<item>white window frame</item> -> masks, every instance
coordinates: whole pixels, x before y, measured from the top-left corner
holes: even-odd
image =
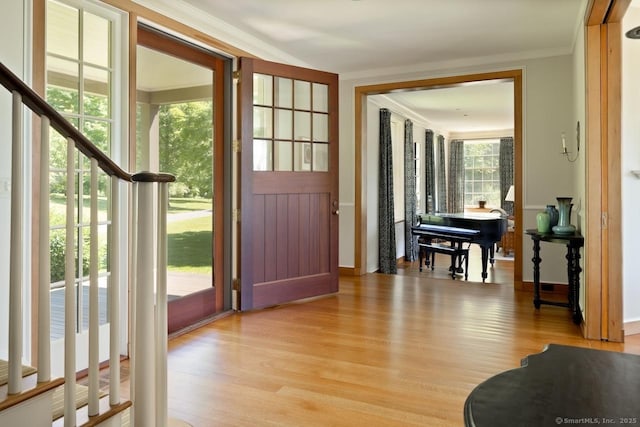
[[[128,127],[129,105],[128,97],[129,89],[129,59],[128,14],[122,11],[94,0],[56,0],[57,2],[106,18],[112,22],[111,45],[113,50],[111,58],[112,77],[111,94],[112,122],[110,147],[111,151],[110,156],[113,161],[127,170],[129,162],[128,137]],[[120,265],[120,327],[120,350],[121,354],[127,354],[128,332],[128,243],[128,191],[120,191],[119,211],[111,214],[120,218],[120,237],[119,241],[124,243],[118,250]],[[52,374],[61,375],[63,371],[64,361],[63,339],[52,342]],[[88,365],[86,347],[81,341],[88,339],[87,331],[82,331],[77,334],[79,340],[77,358],[77,369],[85,369]],[[109,323],[100,327],[100,360],[107,360],[109,356]],[[79,33],[80,41],[83,33]]]

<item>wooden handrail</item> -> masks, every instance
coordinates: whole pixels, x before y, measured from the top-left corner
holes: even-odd
[[[119,166],[79,131],[39,95],[12,72],[0,61],[0,83],[11,92],[16,91],[22,96],[22,102],[34,112],[40,116],[45,116],[49,118],[51,126],[55,129],[65,138],[70,138],[74,141],[76,148],[89,158],[95,158],[98,162],[99,167],[110,176],[116,176],[121,179],[128,182],[133,182],[132,174],[124,170]],[[162,174],[144,173],[145,178],[140,181],[153,182],[172,182],[176,179],[168,174]]]
[[[166,183],[175,182],[175,176],[171,174],[165,173],[158,173],[152,172],[145,171],[134,174],[131,178],[133,182],[149,182]]]

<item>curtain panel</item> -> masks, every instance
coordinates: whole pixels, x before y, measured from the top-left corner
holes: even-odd
[[[382,273],[393,274],[397,273],[395,227],[394,206],[392,140],[391,129],[391,114],[390,110],[382,108],[380,112],[379,146],[379,180],[378,205],[379,265],[379,271]]]
[[[500,139],[499,156],[500,195],[501,207],[512,217],[514,213],[514,202],[508,202],[504,200],[511,185],[514,185],[514,141],[512,137],[505,137]]]
[[[405,259],[411,262],[417,258],[417,239],[412,236],[411,227],[417,223],[416,204],[416,186],[415,153],[415,146],[413,138],[413,123],[408,118],[405,122],[404,147],[405,175],[405,229]]]
[[[428,129],[427,128],[425,138],[425,209],[427,213],[435,213],[435,190],[436,189],[435,174],[434,141],[433,140],[434,134],[432,130]]]
[[[447,197],[446,178],[445,155],[445,145],[444,136],[438,134],[437,157],[438,155],[437,168],[437,199],[436,212],[447,212]]]
[[[459,213],[464,212],[464,142],[461,140],[453,140],[450,142],[449,163],[449,178],[447,187],[448,191],[448,212],[453,213]]]

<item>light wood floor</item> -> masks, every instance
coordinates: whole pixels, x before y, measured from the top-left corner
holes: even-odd
[[[634,336],[622,344],[583,340],[565,308],[545,306],[538,312],[532,307],[531,294],[514,292],[512,285],[430,278],[437,273],[418,273],[416,264],[405,264],[397,276],[371,274],[360,277],[340,277],[340,292],[330,296],[253,312],[232,315],[171,340],[169,356],[169,416],[202,426],[462,426],[464,400],[476,385],[499,372],[518,367],[523,356],[541,351],[547,343],[558,343],[640,354],[640,336]]]

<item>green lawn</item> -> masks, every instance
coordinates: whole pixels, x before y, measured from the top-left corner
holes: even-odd
[[[168,267],[169,271],[176,271],[198,273],[210,273],[212,270],[212,229],[211,216],[196,218],[179,221],[175,221],[168,223]]]
[[[170,198],[169,205],[168,214],[178,213],[191,211],[204,210],[208,210],[212,209],[212,199],[185,198]]]
[[[212,209],[212,199],[187,198],[170,198],[169,203],[168,215],[185,212],[203,210],[208,210]],[[51,203],[50,208],[53,213],[59,214],[64,216],[66,208],[66,196],[62,194],[51,194],[50,199]],[[106,219],[107,211],[107,201],[106,197],[99,197],[98,202],[99,218],[101,221]],[[90,206],[90,196],[84,196],[83,201],[83,217],[89,218]]]
[[[212,273],[212,220],[211,215],[202,217],[169,222],[167,226],[168,236],[168,271],[175,271],[197,273]],[[212,208],[212,199],[180,198],[170,198],[168,215],[195,211],[208,210]]]
[[[210,273],[212,269],[212,228],[211,215],[202,217],[168,222],[168,266],[170,271],[175,271],[199,273]],[[212,206],[212,199],[170,198],[168,215],[203,210],[210,210]],[[65,195],[51,194],[51,211],[52,225],[64,225],[65,205]],[[107,218],[107,201],[105,197],[100,197],[98,202],[99,208],[99,220],[104,222]],[[83,217],[85,221],[89,221],[90,200],[87,196],[83,201]]]

